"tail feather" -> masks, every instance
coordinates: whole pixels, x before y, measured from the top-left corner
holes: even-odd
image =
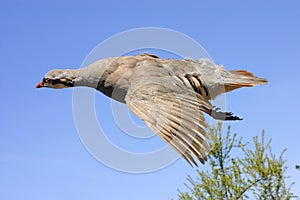
[[[231,70],[230,72],[233,76],[231,81],[227,83],[225,83],[225,92],[227,92],[243,87],[251,87],[257,85],[265,84],[268,82],[267,79],[261,78],[255,76],[251,73],[245,70]]]

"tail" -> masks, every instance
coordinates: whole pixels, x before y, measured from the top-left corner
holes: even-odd
[[[229,92],[236,89],[243,87],[252,87],[256,85],[267,84],[267,79],[261,78],[255,76],[251,73],[247,71],[243,70],[231,70],[230,72],[232,75],[231,80],[226,83],[225,84],[225,92]]]

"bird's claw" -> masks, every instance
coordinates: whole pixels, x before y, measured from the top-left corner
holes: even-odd
[[[240,118],[237,116],[236,116],[231,112],[226,112],[225,120],[242,120],[242,118]]]

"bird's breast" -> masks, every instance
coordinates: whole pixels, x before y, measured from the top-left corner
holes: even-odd
[[[107,84],[105,84],[105,81],[99,81],[98,85],[96,89],[104,94],[109,97],[113,99],[122,103],[126,103],[125,101],[125,97],[127,93],[128,89],[127,87],[121,87],[117,85]]]

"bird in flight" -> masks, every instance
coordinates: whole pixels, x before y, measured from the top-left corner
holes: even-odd
[[[218,108],[215,107],[209,102],[219,95],[243,87],[250,87],[261,84],[266,84],[267,80],[263,78],[258,78],[251,73],[244,70],[235,70],[227,71],[220,65],[216,65],[207,59],[203,59],[197,60],[186,58],[182,60],[170,59],[164,59],[152,54],[146,53],[134,56],[124,56],[107,58],[99,60],[86,67],[78,69],[71,69],[51,70],[44,76],[43,80],[36,85],[36,89],[44,87],[58,89],[79,86],[84,86],[93,88],[103,93],[109,97],[122,103],[126,103],[130,110],[141,119],[157,134],[168,144],[174,148],[190,165],[197,165],[197,159],[203,164],[207,159],[207,155],[210,150],[207,132],[207,125],[203,113],[205,113],[218,120],[242,120],[230,112],[223,112]]]

